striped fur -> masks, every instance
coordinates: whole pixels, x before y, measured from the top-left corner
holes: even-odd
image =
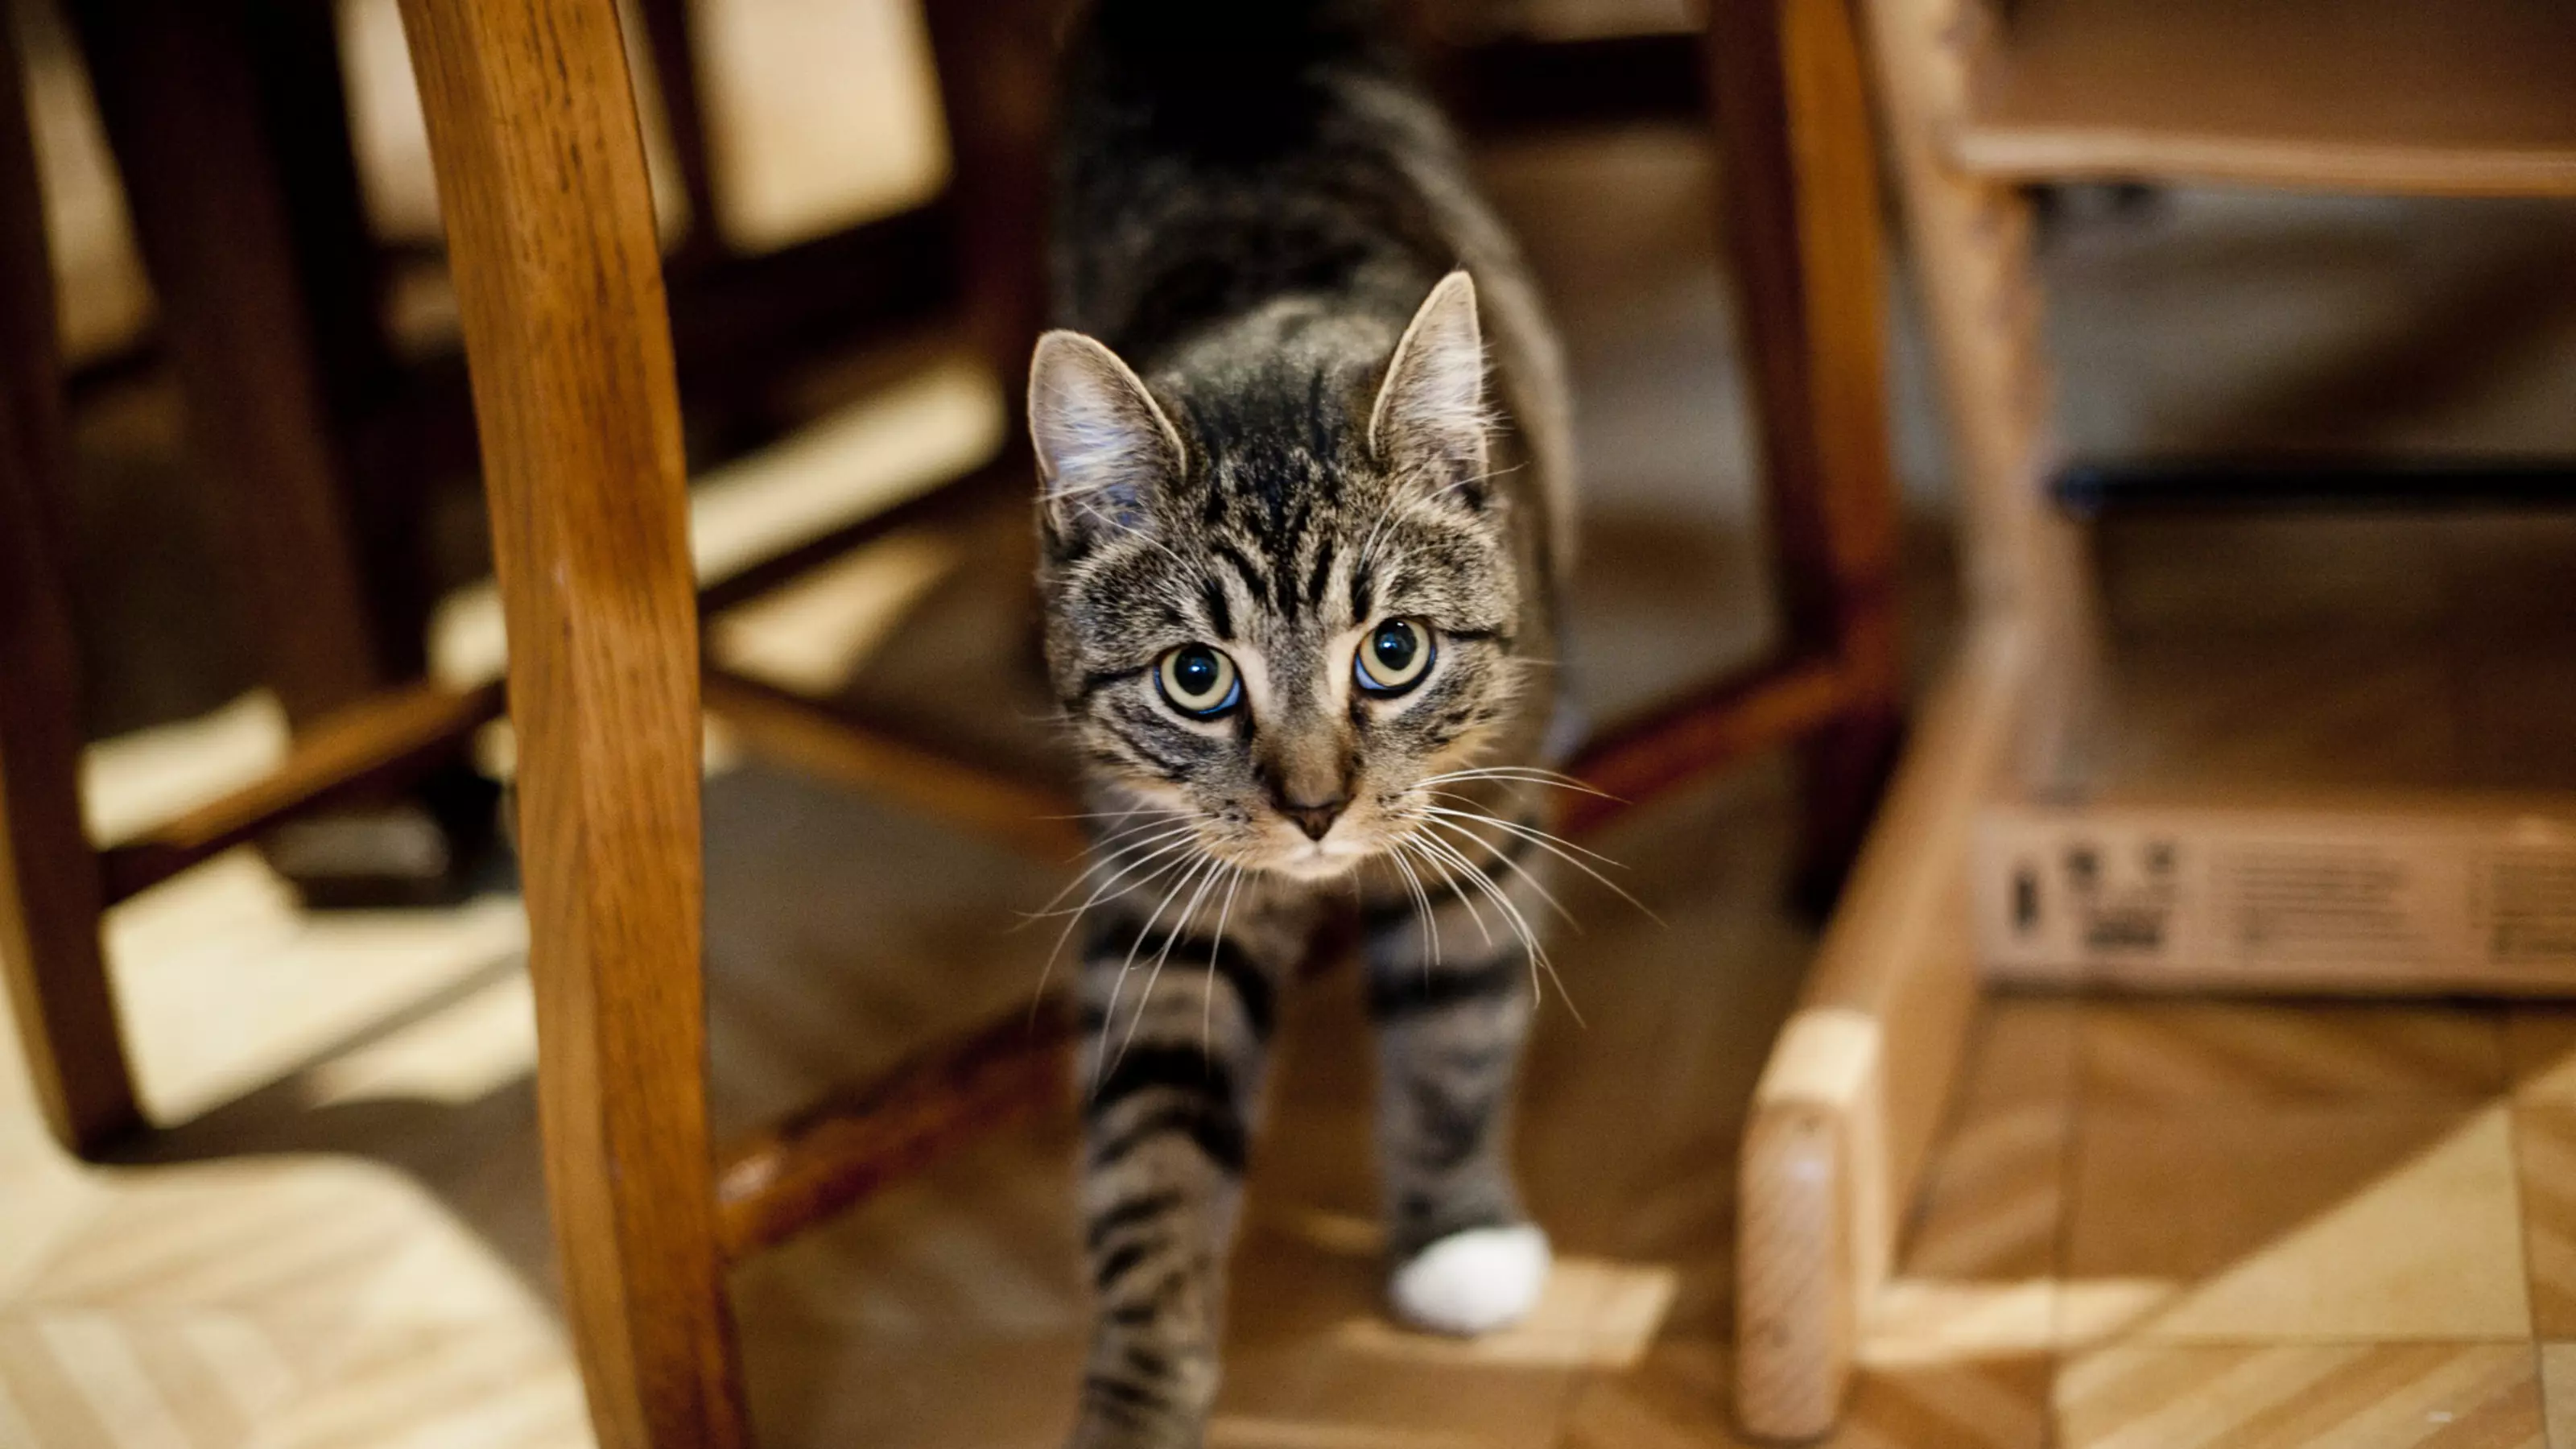
[[[1405,75],[1362,0],[1100,0],[1077,34],[1067,69],[1053,264],[1058,321],[1031,365],[1030,420],[1043,486],[1039,510],[1049,669],[1088,773],[1099,829],[1078,912],[1088,931],[1080,974],[1087,1129],[1081,1193],[1098,1318],[1074,1444],[1095,1447],[1199,1444],[1216,1390],[1227,1253],[1258,1117],[1277,1002],[1328,903],[1359,896],[1382,1090],[1380,1140],[1390,1269],[1457,1233],[1525,1222],[1507,1162],[1511,1095],[1541,968],[1546,775],[1535,768],[1554,702],[1555,595],[1569,546],[1566,411],[1556,349],[1514,246],[1471,186],[1447,126]]]

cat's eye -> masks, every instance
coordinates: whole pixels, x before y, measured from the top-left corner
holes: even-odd
[[[1239,674],[1227,654],[1201,643],[1177,647],[1161,657],[1155,675],[1164,698],[1174,709],[1195,719],[1209,719],[1225,714],[1239,703],[1242,692]]]
[[[1431,629],[1416,619],[1398,618],[1385,620],[1374,626],[1362,640],[1355,664],[1356,680],[1365,691],[1384,696],[1401,694],[1421,682],[1434,660],[1435,647]]]

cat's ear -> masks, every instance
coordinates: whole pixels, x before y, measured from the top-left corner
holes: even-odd
[[[1135,373],[1108,348],[1092,338],[1060,329],[1041,336],[1032,359],[1027,413],[1049,520],[1057,529],[1075,534],[1102,524],[1128,528],[1142,526],[1151,491],[1179,475],[1183,453],[1177,432]]]
[[[1460,488],[1472,503],[1482,497],[1478,484],[1485,474],[1490,418],[1485,405],[1485,363],[1474,285],[1464,270],[1450,273],[1430,293],[1399,340],[1372,411],[1369,434],[1372,450],[1389,467],[1428,475],[1439,488]]]

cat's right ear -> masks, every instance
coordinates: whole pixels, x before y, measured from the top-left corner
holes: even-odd
[[[1074,536],[1096,527],[1138,528],[1146,521],[1150,493],[1179,474],[1183,452],[1178,434],[1136,374],[1108,348],[1092,338],[1060,329],[1041,336],[1032,361],[1027,412],[1049,522],[1057,531]]]

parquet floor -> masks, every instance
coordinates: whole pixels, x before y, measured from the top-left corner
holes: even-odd
[[[1889,1290],[1865,1326],[1866,1368],[1841,1445],[1853,1449],[2576,1448],[2576,1014],[2488,1005],[2243,1004],[2011,998],[1990,1010]],[[309,917],[244,853],[121,908],[110,944],[159,1139],[131,1165],[78,1168],[43,1141],[17,1067],[0,1063],[0,1449],[554,1449],[587,1441],[555,1307],[533,1132],[524,932],[506,885],[454,912]],[[1567,897],[1584,928],[1558,952],[1583,1023],[1551,1002],[1530,1071],[1520,1155],[1563,1262],[1531,1324],[1474,1346],[1405,1335],[1377,1315],[1361,1024],[1347,979],[1299,995],[1235,1274],[1232,1369],[1213,1441],[1230,1449],[1715,1449],[1725,1445],[1734,1143],[1746,1095],[1813,941],[1779,906],[1792,799],[1784,763],[1767,761],[1633,818],[1600,842],[1660,924],[1598,890]],[[2563,209],[2183,196],[2157,218],[2068,230],[2049,255],[2071,439],[2120,450],[2298,441],[2576,453],[2575,221]],[[2106,768],[2131,778],[2576,781],[2576,671],[2565,602],[2576,527],[2526,518],[2132,523],[2102,541],[2124,667]],[[1569,678],[1602,716],[1757,647],[1764,633],[1747,458],[1700,154],[1688,135],[1647,131],[1518,143],[1486,160],[1566,314],[1593,481]],[[1064,1114],[984,1142],[739,1274],[732,1289],[764,1444],[1039,1449],[1061,1436],[1082,1332]],[[1065,875],[731,756],[718,741],[708,788],[713,1095],[720,1123],[743,1126],[1028,995],[1049,933],[1014,927]],[[721,634],[720,648],[800,687],[873,691],[986,730],[1028,733],[1011,600],[1025,531],[1008,518],[977,539],[898,538]],[[787,520],[914,477],[1004,423],[989,389],[944,372],[703,488],[701,549],[718,555]],[[94,676],[131,703],[168,675],[170,633],[203,612],[147,506],[174,433],[147,398],[86,428]],[[105,836],[256,769],[281,743],[275,709],[255,694],[97,747],[90,805]],[[1909,490],[1930,529],[1912,611],[1928,654],[1944,620],[1939,430],[1911,347],[1898,386]],[[801,105],[730,134],[830,136],[831,97],[875,94],[843,71],[770,90]],[[468,593],[446,613],[442,667],[470,675],[498,658],[487,607]],[[787,228],[797,181],[837,164],[823,141],[745,203]],[[409,181],[401,106],[361,89],[380,166]],[[786,45],[746,23],[723,63],[780,68],[830,48]],[[726,0],[827,29],[855,0]],[[115,290],[118,267],[82,251],[65,285]],[[138,304],[101,293],[78,309],[104,331]],[[353,23],[355,51],[383,56],[382,15]],[[867,183],[899,195],[918,166]]]

